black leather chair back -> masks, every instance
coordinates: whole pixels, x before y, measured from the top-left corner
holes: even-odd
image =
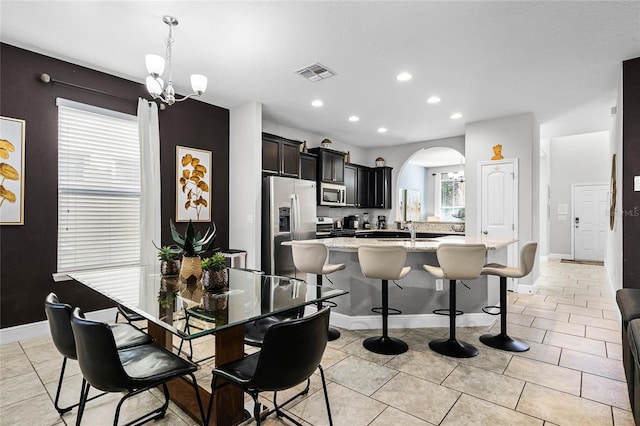
[[[74,308],[71,318],[71,326],[75,335],[77,358],[82,374],[90,385],[100,390],[110,392],[118,392],[131,390],[130,381],[122,366],[112,331],[108,324],[86,319],[79,308]]]
[[[311,376],[320,364],[328,340],[329,308],[325,308],[310,316],[274,324],[266,332],[254,375],[248,384],[249,388],[266,391],[274,391],[290,388],[304,381]]]
[[[71,305],[60,303],[56,293],[51,293],[46,297],[44,306],[50,329],[52,339],[58,351],[65,357],[75,360],[77,359],[75,341],[73,332],[70,321],[72,312]]]

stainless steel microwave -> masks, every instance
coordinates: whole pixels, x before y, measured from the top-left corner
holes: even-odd
[[[346,206],[346,189],[345,185],[327,183],[321,182],[320,185],[320,205],[329,206]]]

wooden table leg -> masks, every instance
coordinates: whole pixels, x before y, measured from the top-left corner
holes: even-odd
[[[216,389],[212,418],[216,419],[215,425],[220,426],[228,426],[236,424],[244,420],[244,403],[243,392],[237,386],[227,385],[223,385],[219,387],[222,383],[218,380],[217,391]],[[215,365],[217,366],[242,358],[244,354],[244,324],[226,329],[216,333],[215,343],[216,347],[215,358]]]
[[[208,425],[229,426],[239,423],[244,420],[244,402],[242,390],[235,386],[223,386],[217,388],[211,419]],[[241,358],[244,354],[244,326],[240,325],[220,331],[215,336],[215,366]],[[168,383],[171,399],[184,411],[196,420],[200,421],[200,414],[192,385],[184,380],[176,379]],[[155,343],[169,350],[173,350],[173,334],[149,321],[148,326],[148,333],[156,339]],[[211,381],[204,383],[199,383],[199,391],[205,413],[209,402]],[[219,380],[218,387],[222,384]]]

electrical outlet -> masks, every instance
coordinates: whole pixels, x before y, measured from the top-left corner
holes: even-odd
[[[436,291],[443,291],[443,280],[441,279],[436,279]]]

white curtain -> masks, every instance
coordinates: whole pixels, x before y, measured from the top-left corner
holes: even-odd
[[[141,166],[141,196],[140,200],[141,230],[141,248],[140,261],[141,265],[154,265],[157,261],[157,250],[153,244],[161,245],[161,203],[160,146],[159,133],[158,110],[156,103],[139,98],[137,112],[139,131]]]
[[[441,217],[441,189],[442,191],[441,184],[441,173],[435,173],[434,180],[434,207],[433,216]]]

